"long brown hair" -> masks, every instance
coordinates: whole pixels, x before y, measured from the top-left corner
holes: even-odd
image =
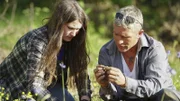
[[[42,60],[40,64],[40,68],[47,74],[49,74],[47,80],[49,86],[52,82],[53,78],[56,78],[56,73],[55,75],[56,69],[57,59],[57,55],[63,43],[62,37],[63,33],[63,31],[62,26],[67,23],[69,23],[75,20],[79,20],[82,24],[83,25],[78,34],[69,42],[65,43],[66,44],[66,48],[65,55],[68,57],[65,61],[65,65],[70,68],[70,79],[71,77],[70,84],[74,84],[75,81],[78,89],[79,90],[82,88],[88,86],[86,85],[87,71],[87,66],[89,62],[89,57],[87,53],[86,46],[87,23],[87,16],[84,12],[83,10],[75,0],[64,0],[58,3],[57,3],[56,7],[51,17],[46,25],[47,27],[48,38],[49,42],[45,51],[43,55]]]

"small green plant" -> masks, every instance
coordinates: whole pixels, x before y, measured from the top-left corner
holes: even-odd
[[[50,95],[48,94],[42,98],[40,98],[39,99],[38,94],[34,93],[36,94],[32,94],[31,92],[24,93],[26,92],[22,92],[17,99],[12,99],[10,95],[10,94],[7,93],[4,87],[0,87],[0,101],[44,101],[50,97]]]
[[[5,88],[0,86],[0,101],[9,101],[9,94],[6,94],[5,92]]]

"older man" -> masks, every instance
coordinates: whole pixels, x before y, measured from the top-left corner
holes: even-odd
[[[179,101],[178,94],[170,76],[168,69],[169,65],[166,52],[162,43],[145,34],[142,28],[143,24],[143,17],[141,11],[137,7],[133,6],[129,6],[122,8],[116,13],[115,20],[113,27],[113,39],[111,40],[102,47],[99,54],[99,58],[98,62],[99,64],[94,71],[97,82],[101,85],[100,94],[101,98],[107,101],[118,101],[122,100],[129,101],[144,101],[148,100],[157,101],[167,100],[174,101]]]

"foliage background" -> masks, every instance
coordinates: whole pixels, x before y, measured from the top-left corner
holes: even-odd
[[[99,86],[95,81],[93,74],[93,70],[97,63],[98,52],[102,45],[112,38],[112,26],[115,13],[119,8],[128,5],[135,5],[142,10],[144,17],[144,24],[143,26],[146,33],[159,40],[165,45],[166,50],[170,50],[172,52],[169,56],[169,61],[172,68],[176,70],[177,74],[172,77],[176,86],[179,91],[180,89],[179,81],[180,79],[180,70],[178,69],[180,65],[180,60],[177,56],[177,52],[180,51],[179,43],[180,43],[180,0],[77,0],[89,16],[88,33],[88,42],[89,50],[91,61],[89,65],[89,73],[91,77],[92,83],[93,95],[93,99],[95,100],[99,99],[98,90]],[[18,39],[23,35],[32,29],[37,28],[43,25],[47,21],[43,19],[49,17],[55,4],[58,0],[4,0],[0,0],[0,63],[9,53],[12,49]],[[74,93],[74,97],[78,94]]]

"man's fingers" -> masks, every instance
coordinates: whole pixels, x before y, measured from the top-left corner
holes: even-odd
[[[101,82],[105,79],[105,75],[101,75],[96,79],[100,82]]]
[[[105,66],[104,65],[104,70],[108,71],[112,69],[111,67]]]
[[[95,70],[94,68],[94,73],[98,72],[98,71],[97,67]]]
[[[95,74],[97,82],[101,84],[102,83],[104,83],[105,76],[105,72],[96,72],[96,74]]]

